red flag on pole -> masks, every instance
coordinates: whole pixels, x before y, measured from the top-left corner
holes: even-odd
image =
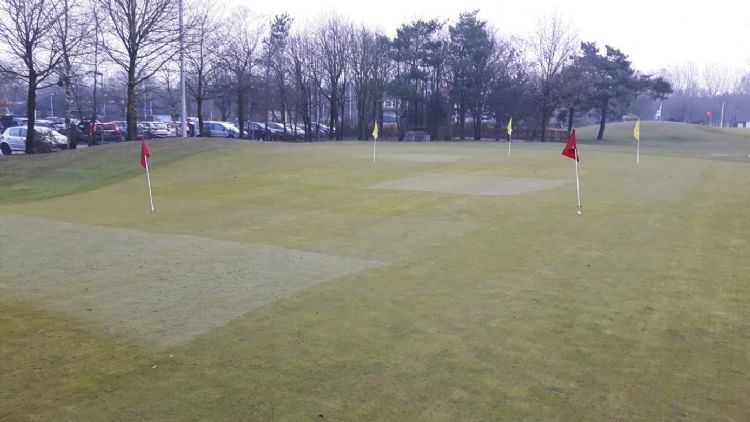
[[[576,136],[575,129],[572,129],[571,133],[568,138],[567,142],[562,152],[562,155],[566,156],[573,159],[580,161],[577,151]]]
[[[150,151],[148,146],[145,140],[143,140],[141,144],[141,154],[140,163],[142,167],[147,168],[147,160],[150,156]]]

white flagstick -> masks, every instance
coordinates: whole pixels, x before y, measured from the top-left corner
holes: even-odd
[[[576,181],[578,208],[578,212],[579,216],[581,213],[580,207],[581,209],[580,189],[579,174],[578,167],[578,155],[577,146],[575,149],[575,154],[576,158],[575,159]]]
[[[373,137],[373,163],[375,163],[376,159],[376,150],[377,138]]]
[[[639,164],[639,155],[640,139],[638,139],[637,142],[637,164]]]
[[[511,153],[511,141],[512,135],[509,134],[508,137],[508,159],[510,159]]]
[[[150,177],[148,159],[148,157],[144,157],[145,167],[147,174],[148,188],[149,192],[150,202],[151,212],[155,212],[155,209],[153,201]]]

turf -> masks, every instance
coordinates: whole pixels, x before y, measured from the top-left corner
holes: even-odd
[[[25,236],[17,225],[0,234],[0,252],[22,244],[25,256],[35,244],[38,257],[1,262],[0,291],[0,420],[729,420],[750,419],[750,297],[749,160],[739,155],[750,148],[750,139],[732,132],[650,123],[642,125],[642,162],[636,167],[630,125],[610,125],[606,141],[594,144],[587,128],[580,130],[583,216],[576,216],[573,160],[560,156],[561,144],[515,143],[510,161],[504,143],[380,144],[381,159],[372,164],[370,142],[300,144],[176,140],[152,143],[156,213],[149,213],[136,143],[36,157],[0,157],[0,220],[39,230],[38,220],[55,228],[49,236]],[[281,296],[197,335],[181,338],[158,350],[142,346],[137,332],[119,336],[106,327],[106,315],[90,319],[55,302],[71,292],[43,287],[60,280],[105,292],[115,282],[130,299],[139,286],[180,285],[192,271],[211,278],[209,287],[235,283],[244,246],[250,255],[262,250],[380,263]],[[124,231],[139,239],[192,239],[212,257],[218,245],[235,245],[215,269],[204,269],[205,261],[158,253],[162,243],[145,246],[166,269],[156,272],[122,269],[138,254],[120,244],[116,260],[91,245]],[[496,182],[518,177],[569,182],[553,188],[504,196],[373,188],[417,176],[430,181],[440,175]],[[77,264],[107,260],[113,271],[78,269]],[[250,286],[275,271],[240,272]],[[119,313],[130,310],[126,301],[103,301]],[[316,280],[314,271],[299,278]],[[180,261],[180,271],[167,270]],[[77,241],[66,249],[65,239]]]

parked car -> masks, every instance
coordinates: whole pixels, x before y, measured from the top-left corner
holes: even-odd
[[[271,132],[274,137],[274,139],[286,139],[284,138],[288,135],[285,135],[284,126],[283,127],[280,123],[274,122],[269,122],[268,121],[267,126]]]
[[[112,123],[117,125],[120,129],[123,140],[127,140],[127,121],[114,121],[110,123]],[[145,127],[140,123],[136,123],[137,133],[136,139],[139,140],[147,138]]]
[[[267,136],[269,140],[275,140],[282,139],[284,134],[283,128],[281,125],[274,122],[267,122],[267,127],[265,122],[256,122],[261,126],[268,129],[268,133]]]
[[[164,124],[166,125],[169,132],[168,136],[173,137],[179,136],[178,135],[178,126],[180,125],[173,122],[168,122]]]
[[[321,136],[322,135],[329,135],[331,131],[330,130],[328,126],[324,124],[316,122],[311,122],[311,129],[313,133],[319,132]]]
[[[102,123],[95,126],[94,136],[98,142],[120,142],[124,140],[123,132],[121,128],[117,123],[113,122],[107,123]]]
[[[4,155],[10,155],[13,153],[25,153],[27,127],[15,126],[6,129],[0,137],[0,152]],[[55,130],[50,128],[41,126],[33,129],[40,135],[44,137],[54,144],[58,148],[67,148],[68,142],[68,138]]]
[[[302,139],[304,136],[304,128],[301,129],[296,125],[292,123],[287,123],[286,126],[287,135],[288,139],[296,139],[294,140]]]
[[[35,120],[35,127],[46,127],[54,129],[56,129],[54,126],[54,122],[49,120],[43,119],[38,119],[40,120]]]
[[[82,132],[90,134],[94,132],[95,128],[96,125],[101,123],[101,122],[97,120],[93,120],[90,118],[84,118],[79,121],[78,126],[78,127]]]
[[[239,130],[236,126],[232,124],[227,122],[213,121],[204,121],[204,125],[203,128],[205,133],[211,137],[235,138],[239,137]]]
[[[159,122],[141,122],[145,130],[146,135],[149,139],[158,138],[164,138],[170,136],[169,131],[165,123]]]
[[[262,123],[258,122],[251,122],[246,122],[246,137],[250,139],[263,140],[270,140],[271,138],[270,134],[271,132],[269,129],[268,133]]]

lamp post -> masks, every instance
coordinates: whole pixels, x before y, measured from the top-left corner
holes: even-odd
[[[180,133],[182,137],[187,137],[187,121],[186,98],[186,91],[184,73],[184,49],[183,30],[184,32],[183,23],[183,0],[179,0],[179,47],[180,51],[179,55],[180,69],[180,84],[181,106],[180,114],[181,116]]]
[[[53,102],[54,93],[50,93],[50,117],[54,117],[54,113]]]
[[[97,76],[102,76],[104,75],[100,72],[96,71],[93,72],[94,77],[93,96],[93,120],[96,121],[97,119]]]

